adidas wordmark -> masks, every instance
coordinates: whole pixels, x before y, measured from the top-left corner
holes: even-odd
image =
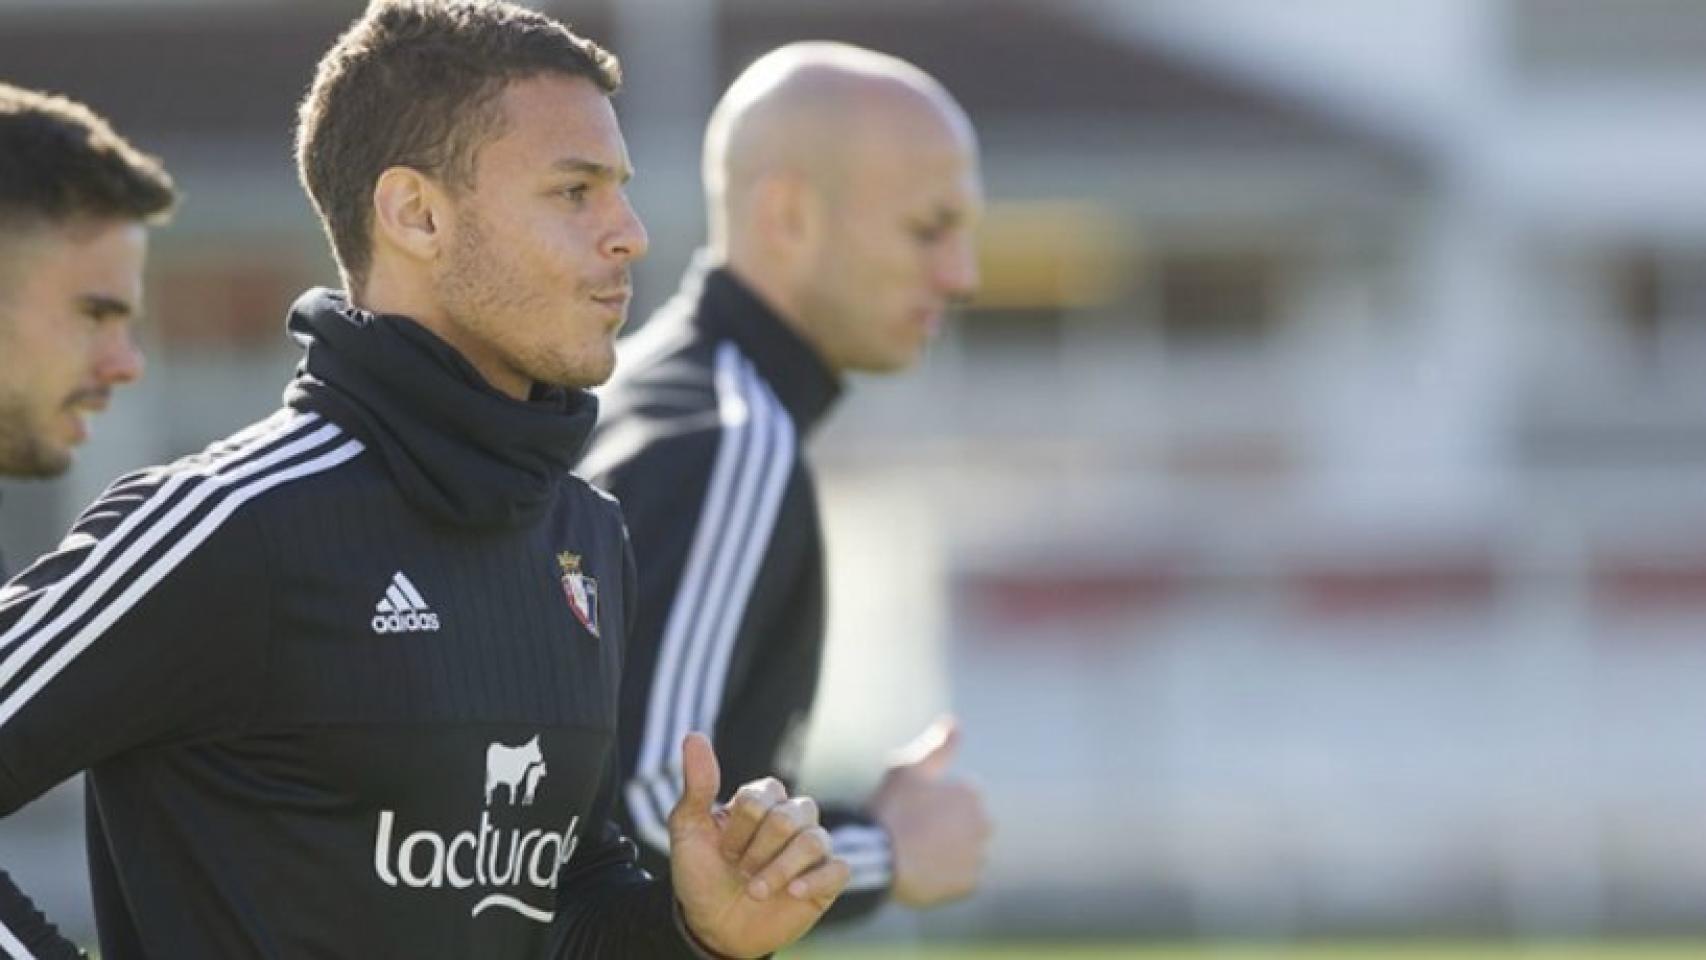
[[[403,572],[399,571],[394,574],[385,594],[376,605],[376,612],[371,621],[372,630],[378,634],[437,631],[441,628],[438,615],[428,609],[428,605],[419,592]]]

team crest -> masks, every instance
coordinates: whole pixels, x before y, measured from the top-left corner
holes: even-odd
[[[598,616],[598,585],[596,579],[582,572],[580,555],[563,551],[557,558],[562,574],[560,580],[568,603],[578,620],[595,638],[599,637]]]

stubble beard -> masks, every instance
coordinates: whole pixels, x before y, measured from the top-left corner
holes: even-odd
[[[24,399],[4,384],[0,382],[0,476],[34,479],[44,479],[60,476],[68,470],[71,464],[70,452],[56,450],[42,438],[30,419]]]
[[[504,326],[545,323],[552,314],[572,310],[572,304],[552,304],[548,298],[530,290],[525,278],[509,260],[493,253],[484,221],[471,209],[464,208],[457,216],[462,226],[451,252],[450,265],[440,282],[440,298],[447,313],[459,326],[503,352],[504,361],[536,382],[558,387],[585,388],[605,382],[613,368],[608,346],[596,356],[546,348],[514,348],[501,345]]]

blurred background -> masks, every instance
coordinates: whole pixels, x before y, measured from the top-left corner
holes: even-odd
[[[818,793],[864,794],[890,750],[950,707],[967,726],[961,767],[982,781],[999,827],[984,893],[926,917],[895,910],[829,943],[1291,941],[1436,937],[1526,940],[1706,936],[1706,197],[1706,2],[1680,0],[561,0],[535,3],[618,52],[630,80],[617,102],[639,173],[632,190],[654,246],[637,279],[636,324],[669,294],[704,230],[696,163],[702,124],[722,86],[758,54],[789,39],[845,39],[906,57],[940,77],[980,126],[990,207],[981,241],[985,290],[911,375],[856,383],[816,445],[830,545],[832,641],[807,777]],[[281,317],[299,289],[338,281],[289,159],[293,111],[319,55],[362,5],[350,0],[0,0],[0,78],[77,96],[166,162],[188,194],[176,223],[155,235],[149,270],[148,378],[122,393],[65,481],[5,487],[0,542],[16,563],[52,545],[79,507],[121,470],[189,452],[272,409],[295,359]],[[0,858],[72,929],[89,932],[77,790],[63,789],[0,825]]]

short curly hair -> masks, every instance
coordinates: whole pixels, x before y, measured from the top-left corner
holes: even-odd
[[[157,224],[168,216],[178,200],[173,181],[158,159],[138,150],[112,130],[111,126],[87,107],[68,98],[0,83],[0,227],[11,228],[60,223],[80,219],[126,220]]]
[[[371,266],[372,193],[379,176],[390,167],[405,166],[431,174],[453,189],[471,187],[479,148],[502,133],[503,114],[490,108],[510,82],[551,74],[587,78],[607,95],[615,93],[621,82],[620,66],[612,54],[550,17],[509,3],[490,0],[375,0],[320,60],[313,83],[299,110],[295,153],[301,180],[320,217],[345,280],[354,292],[364,284]]]

